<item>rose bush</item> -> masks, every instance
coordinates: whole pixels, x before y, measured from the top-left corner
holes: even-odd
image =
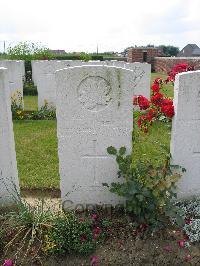
[[[178,64],[173,67],[168,76],[166,80],[164,80],[160,78],[159,77],[155,79],[151,87],[151,96],[150,100],[145,97],[141,95],[134,96],[133,101],[133,105],[139,106],[140,112],[137,122],[138,126],[142,131],[146,133],[148,130],[148,128],[153,122],[162,118],[162,120],[168,121],[172,119],[174,115],[174,110],[173,99],[169,98],[166,97],[162,92],[163,86],[169,82],[170,82],[174,83],[175,77],[178,73],[190,71],[194,70],[194,67],[184,63],[180,64]]]

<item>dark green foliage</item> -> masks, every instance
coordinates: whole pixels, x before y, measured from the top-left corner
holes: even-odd
[[[0,229],[0,254],[3,250],[4,244],[4,231],[1,227]]]
[[[77,217],[72,213],[68,213],[64,215],[58,215],[54,220],[53,226],[49,230],[47,236],[46,245],[45,249],[47,253],[59,254],[70,253],[74,253],[87,254],[93,252],[96,246],[94,239],[93,241],[93,236],[89,221],[79,221]]]
[[[170,156],[167,156],[164,164],[158,167],[154,167],[149,163],[145,162],[145,163],[139,160],[132,165],[132,155],[125,155],[126,150],[125,147],[121,147],[118,152],[114,147],[108,147],[108,153],[114,155],[119,168],[118,174],[118,178],[123,178],[121,182],[111,183],[110,191],[126,199],[126,203],[125,208],[130,214],[134,215],[136,220],[140,223],[146,223],[155,227],[162,223],[165,218],[170,216],[171,217],[178,216],[177,210],[171,201],[176,197],[175,189],[175,185],[180,176],[179,174],[172,172],[169,162]],[[102,184],[105,186],[108,184]]]
[[[65,55],[52,55],[51,60],[83,60],[81,54],[80,55],[74,54],[67,54]],[[88,60],[98,60],[103,61],[103,59],[104,59],[102,55],[90,55],[90,59]]]
[[[179,52],[180,51],[179,48],[171,45],[166,45],[168,46],[164,45],[161,45],[157,47],[160,48],[161,48],[165,56],[177,56],[177,55]]]
[[[39,109],[41,110],[31,112],[29,111],[25,111],[23,110],[21,105],[19,106],[13,99],[12,101],[11,109],[12,111],[12,116],[13,120],[52,120],[56,119],[56,111],[54,107],[49,106],[47,102]]]

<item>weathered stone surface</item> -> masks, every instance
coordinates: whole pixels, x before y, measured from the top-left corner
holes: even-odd
[[[40,109],[44,104],[46,99],[50,106],[56,106],[56,90],[55,75],[55,71],[61,69],[68,67],[78,66],[85,65],[105,65],[121,67],[133,70],[135,88],[132,88],[136,95],[143,95],[148,98],[150,97],[150,85],[151,65],[144,63],[131,63],[121,62],[116,60],[106,61],[92,61],[86,62],[78,60],[66,60],[58,61],[54,60],[50,61],[46,60],[41,60],[37,61],[32,61],[32,74],[33,80],[38,90],[38,105]]]
[[[17,170],[16,158],[14,141],[13,130],[12,118],[11,111],[11,104],[9,86],[8,70],[4,68],[0,68],[0,207],[5,207],[13,203],[13,198],[16,197],[19,190],[19,186]]]
[[[186,172],[182,174],[182,177],[179,183],[179,192],[178,194],[180,198],[185,198],[190,197],[196,195],[200,195],[200,71],[196,71],[192,72],[182,73],[177,75],[175,83],[175,93],[174,98],[175,112],[175,116],[173,120],[172,127],[171,149],[172,159],[172,163],[176,165],[180,165],[186,169]]]
[[[150,90],[151,72],[151,65],[147,63],[140,63],[134,62],[136,63],[127,63],[125,64],[125,68],[132,70],[134,73],[134,82],[135,84],[133,89],[134,93],[134,95],[142,95],[148,98],[149,100],[150,96]]]
[[[25,77],[25,70],[24,61],[18,60],[20,61],[10,60],[0,60],[0,67],[4,67],[8,69],[8,75],[9,87],[11,95],[11,96],[18,90],[23,98],[23,81]]]
[[[117,165],[114,157],[107,154],[107,147],[112,146],[119,148],[122,146],[126,146],[129,154],[131,152],[132,146],[132,133],[133,127],[132,118],[133,114],[132,99],[134,83],[133,80],[133,71],[109,66],[82,66],[64,69],[56,72],[57,96],[57,130],[60,166],[61,188],[61,193],[63,204],[66,209],[68,205],[87,204],[116,204],[121,200],[108,191],[108,188],[103,186],[102,183],[110,183],[117,180]]]

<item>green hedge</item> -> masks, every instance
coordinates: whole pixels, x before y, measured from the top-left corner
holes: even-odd
[[[33,86],[33,83],[24,83],[23,91],[23,95],[29,96],[28,95],[34,96],[38,95],[37,88],[34,84]]]
[[[51,61],[52,60],[81,60],[81,55],[52,55]],[[103,61],[104,59],[102,55],[90,55],[92,61],[93,60],[98,60]]]

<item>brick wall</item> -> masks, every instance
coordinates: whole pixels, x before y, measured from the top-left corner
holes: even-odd
[[[200,69],[200,58],[198,57],[155,57],[152,63],[152,69],[156,72],[163,72],[168,73],[172,68],[174,66],[179,63],[187,63],[194,66],[196,71]]]
[[[160,50],[155,48],[132,48],[128,50],[128,62],[131,63],[135,62],[139,62],[143,63],[144,62],[143,57],[143,53],[146,52],[147,52],[147,58],[146,62],[149,63],[153,63],[153,61],[154,57],[158,56],[160,52]]]

